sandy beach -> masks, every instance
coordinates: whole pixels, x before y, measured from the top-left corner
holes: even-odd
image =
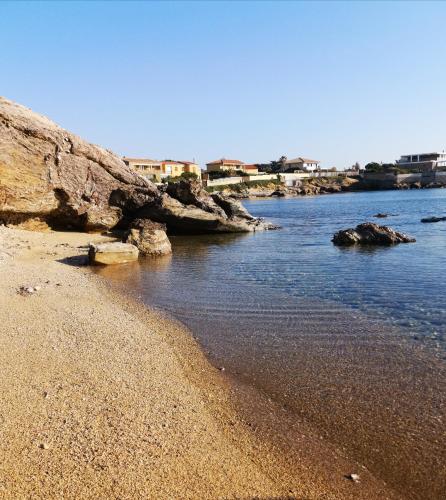
[[[84,265],[87,242],[107,239],[102,236],[74,233],[40,233],[0,227],[1,247],[0,376],[0,498],[355,498],[397,498],[384,484],[326,444],[303,425],[294,430],[294,438],[299,435],[299,453],[288,456],[284,451],[287,443],[267,436],[255,422],[255,404],[251,422],[233,406],[243,389],[232,385],[206,360],[189,332],[181,325],[159,313],[151,311],[112,291]],[[344,476],[360,472],[360,483],[354,483]],[[19,293],[22,286],[39,288],[33,293]],[[271,406],[269,429],[274,425],[274,410]]]

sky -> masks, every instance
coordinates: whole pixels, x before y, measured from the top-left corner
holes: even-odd
[[[446,3],[440,2],[186,2],[80,2],[47,2],[0,2],[0,94],[47,116],[71,132],[122,155],[162,159],[195,160],[201,164],[223,157],[254,163],[265,163],[284,155],[291,159],[300,156],[320,160],[323,167],[347,168],[357,161],[362,165],[370,161],[393,161],[403,154],[446,150]]]

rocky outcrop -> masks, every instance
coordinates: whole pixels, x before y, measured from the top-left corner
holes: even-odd
[[[241,207],[219,198],[214,199],[202,188],[199,182],[182,181],[177,183],[170,183],[161,190],[125,165],[118,156],[98,146],[90,144],[60,127],[48,119],[22,106],[0,97],[0,224],[15,224],[25,228],[41,230],[48,227],[66,229],[70,228],[87,231],[101,231],[114,228],[127,229],[132,220],[146,218],[165,224],[170,232],[193,233],[218,232],[246,232],[273,228],[262,220],[252,217]],[[152,242],[147,240],[147,251],[151,245],[163,247],[163,252],[167,250],[167,244],[159,231]],[[133,227],[141,234],[132,234],[136,241],[145,240],[150,230]]]
[[[159,196],[156,186],[135,173],[116,155],[100,147],[88,143],[77,136],[66,131],[48,119],[22,106],[0,97],[0,222],[16,224],[25,222],[31,225],[36,221],[55,227],[65,228],[70,227],[88,231],[98,231],[114,227],[125,212],[139,205],[155,201]],[[119,198],[119,204],[113,204],[114,198]]]
[[[358,225],[355,229],[351,228],[337,232],[333,237],[332,242],[337,245],[341,246],[362,245],[380,245],[384,246],[397,244],[415,242],[415,239],[403,233],[398,232],[388,227],[379,225],[372,223],[364,223]]]
[[[138,211],[138,218],[148,218],[154,221],[165,223],[170,233],[187,233],[191,234],[208,233],[241,232],[250,232],[277,228],[259,218],[250,217],[237,200],[232,200],[232,204],[226,204],[220,200],[221,206],[195,181],[181,181],[177,183],[169,184],[159,202],[152,204],[148,204]]]
[[[225,212],[203,188],[200,182],[192,180],[188,181],[182,180],[178,182],[170,182],[166,188],[166,192],[173,198],[177,200],[186,206],[193,206],[210,213],[225,217]]]
[[[255,219],[243,206],[240,202],[228,196],[219,193],[215,193],[210,196],[218,206],[222,208],[225,214],[230,218],[238,218],[245,219],[251,221]]]
[[[148,256],[157,256],[172,254],[172,247],[166,233],[166,226],[163,224],[153,222],[147,219],[137,219],[132,222],[125,241],[130,244],[134,245],[138,248],[141,255]]]
[[[137,247],[131,244],[114,242],[110,243],[104,243],[96,245],[90,245],[89,252],[89,260],[91,265],[108,265],[121,264],[136,261],[138,258],[139,252]]]
[[[434,217],[429,217],[421,219],[421,222],[424,223],[434,223],[442,221],[446,221],[446,217],[438,217],[432,216]]]

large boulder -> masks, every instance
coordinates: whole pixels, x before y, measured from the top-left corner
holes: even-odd
[[[351,228],[337,232],[333,237],[332,242],[337,245],[342,246],[347,246],[359,244],[362,245],[380,245],[384,246],[397,244],[415,242],[415,239],[403,233],[398,232],[386,226],[382,226],[372,223],[364,223],[358,225],[355,229]]]
[[[43,222],[51,227],[74,228],[90,231],[109,229],[116,225],[127,210],[156,200],[159,196],[156,186],[134,172],[116,155],[98,146],[90,144],[60,127],[45,117],[0,96],[0,222],[13,224],[28,223],[31,227],[36,221]],[[114,197],[119,197],[119,204],[113,204]]]
[[[89,252],[89,260],[92,265],[108,265],[121,264],[135,261],[138,259],[139,251],[137,247],[131,244],[116,242],[105,243],[94,245],[95,244],[90,245]]]
[[[160,256],[172,253],[172,247],[166,233],[166,225],[154,222],[148,219],[137,219],[132,222],[126,237],[126,242],[135,245],[139,250],[141,255],[150,256]]]

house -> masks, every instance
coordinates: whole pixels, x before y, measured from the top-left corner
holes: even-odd
[[[244,164],[240,170],[246,174],[249,175],[257,175],[259,174],[258,170],[258,166],[255,164]]]
[[[206,164],[207,172],[226,171],[231,171],[242,170],[242,167],[245,165],[244,162],[237,160],[233,160],[222,158]]]
[[[299,157],[285,161],[285,167],[286,171],[293,170],[311,171],[310,172],[320,169],[320,163],[319,161],[306,158]]]
[[[207,172],[224,171],[239,171],[249,175],[254,175],[258,174],[258,169],[257,165],[253,164],[246,164],[239,160],[231,160],[223,158],[206,164],[207,168]]]
[[[123,160],[125,164],[129,166],[135,171],[141,175],[155,182],[162,182],[163,179],[170,177],[178,177],[185,173],[195,173],[200,180],[201,176],[201,170],[197,163],[185,161],[161,160],[154,160],[146,158],[134,158],[124,157]]]
[[[443,152],[426,153],[406,155],[403,156],[398,160],[396,162],[397,167],[404,169],[412,170],[425,171],[431,171],[446,167],[446,154],[443,150]]]
[[[198,164],[195,163],[195,162],[183,161],[178,162],[184,165],[184,172],[188,173],[192,173],[196,174],[199,179],[201,178],[201,169]]]

